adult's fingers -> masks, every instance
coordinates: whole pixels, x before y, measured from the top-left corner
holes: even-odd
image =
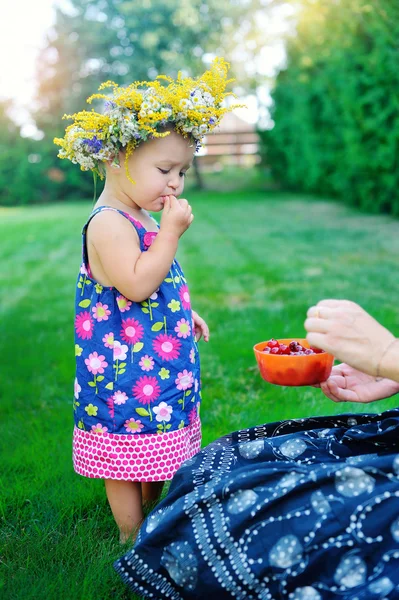
[[[307,334],[306,338],[310,346],[322,349],[324,350],[325,348],[325,333],[311,332]]]
[[[331,323],[325,319],[315,317],[313,318],[309,318],[305,320],[304,327],[308,332],[321,333],[325,334],[331,331]]]
[[[335,378],[331,378],[326,382],[322,383],[321,387],[324,392],[323,386],[325,385],[330,395],[328,396],[335,401],[340,402],[355,402],[357,399],[357,395],[353,390],[347,389],[344,387],[340,387],[334,379]]]

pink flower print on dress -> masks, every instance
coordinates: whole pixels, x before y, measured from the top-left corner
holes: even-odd
[[[147,232],[144,236],[143,241],[144,239],[144,244],[147,248],[151,246],[153,242],[157,235],[157,232]]]
[[[88,272],[86,267],[83,263],[80,268],[80,273],[83,275],[88,276]]]
[[[186,319],[182,318],[182,319],[178,321],[176,326],[174,330],[177,332],[177,336],[180,338],[186,339],[190,335],[191,331],[191,328],[189,323]]]
[[[92,318],[89,312],[85,311],[78,314],[75,319],[75,326],[76,332],[78,337],[82,339],[91,339],[93,333],[94,323]]]
[[[121,405],[125,404],[128,399],[128,397],[126,393],[121,391],[118,391],[113,394],[112,398],[115,404],[120,405]]]
[[[155,352],[163,359],[167,361],[177,359],[180,353],[179,350],[181,346],[181,343],[178,339],[171,335],[164,334],[160,334],[153,341],[153,347]]]
[[[197,405],[193,407],[190,411],[188,416],[189,418],[189,423],[191,424],[195,421],[198,416],[198,403]]]
[[[97,425],[93,425],[91,429],[92,432],[94,433],[101,434],[105,434],[108,430],[108,428],[103,426],[99,423]]]
[[[143,404],[147,404],[159,397],[161,390],[156,378],[155,377],[143,376],[138,380],[136,384],[133,388],[133,395],[139,402]]]
[[[153,411],[156,415],[156,420],[160,422],[165,421],[165,422],[169,422],[170,421],[173,410],[172,406],[168,405],[167,404],[167,403],[163,401],[157,407],[153,407]]]
[[[133,418],[129,418],[131,419],[126,420],[124,425],[126,430],[131,433],[136,433],[141,431],[144,427],[140,420],[136,420]]]
[[[152,357],[148,355],[144,355],[141,359],[139,363],[140,366],[143,371],[147,371],[147,372],[153,369],[154,367],[154,361]]]
[[[197,379],[195,379],[194,389],[195,393],[197,393],[199,388],[199,383]]]
[[[190,296],[189,291],[187,285],[182,285],[179,290],[179,295],[182,302],[183,307],[186,309],[190,309],[191,307]]]
[[[143,326],[137,320],[130,318],[122,321],[121,337],[127,344],[133,345],[142,339],[144,332]]]
[[[195,352],[193,348],[191,348],[189,355],[190,361],[193,365],[195,362]]]
[[[79,379],[75,378],[74,385],[74,395],[77,400],[79,398],[79,394],[81,391],[81,387],[78,382],[78,380]]]
[[[120,312],[125,312],[129,310],[132,304],[132,302],[122,295],[119,295],[116,299]]]
[[[102,338],[102,342],[103,341],[105,347],[108,348],[112,349],[114,344],[114,334],[115,333],[111,332],[107,334]]]
[[[119,360],[125,360],[127,356],[128,347],[127,345],[123,345],[117,340],[114,341],[113,354],[113,359],[114,361]]]
[[[95,307],[92,308],[93,315],[95,319],[99,322],[108,320],[109,314],[110,316],[111,312],[109,309],[108,311],[108,305],[97,302]]]
[[[103,359],[105,359],[105,355],[99,355],[96,351],[90,354],[89,353],[89,358],[85,359],[85,363],[89,372],[93,373],[95,375],[104,373],[104,368],[108,367],[108,363]]]
[[[192,372],[188,372],[185,368],[182,373],[178,373],[177,379],[175,381],[177,389],[182,390],[187,390],[187,389],[192,387],[194,381],[193,377]]]

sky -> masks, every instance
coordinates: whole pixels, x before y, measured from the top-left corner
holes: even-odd
[[[21,122],[26,122],[28,118],[24,109],[31,102],[35,88],[35,62],[40,49],[45,43],[45,34],[54,22],[54,12],[53,8],[54,0],[8,0],[7,8],[2,11],[6,18],[0,19],[0,98],[14,98],[18,107],[18,114],[12,116]]]
[[[55,21],[54,5],[67,2],[67,0],[9,0],[7,4],[6,17],[0,21],[0,99],[11,98],[15,101],[16,108],[11,115],[23,127],[22,134],[33,135],[35,127],[30,123],[28,111],[35,93],[35,78],[36,60],[41,49],[45,44],[46,33]],[[239,116],[249,121],[255,122],[257,118],[256,103],[254,97],[245,99],[249,110],[239,111]],[[281,61],[281,48],[276,50],[273,55],[273,49],[265,49],[269,56],[262,57],[262,63],[270,63]]]

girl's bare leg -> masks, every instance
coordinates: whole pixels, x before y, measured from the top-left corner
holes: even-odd
[[[142,498],[141,483],[128,481],[107,479],[105,482],[106,494],[115,520],[118,526],[120,533],[120,542],[124,543],[129,540],[134,541],[136,535],[144,517],[142,507]]]
[[[142,501],[143,505],[150,504],[148,505],[154,504],[158,501],[161,495],[164,483],[163,481],[155,482],[141,482],[142,494]]]

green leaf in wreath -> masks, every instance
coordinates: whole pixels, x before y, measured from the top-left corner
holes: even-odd
[[[138,352],[143,348],[144,344],[141,342],[137,342],[133,347],[133,352]]]
[[[136,413],[140,415],[141,416],[148,416],[151,414],[144,408],[136,408]]]
[[[91,387],[96,387],[96,383],[94,382],[88,382],[88,385]]]
[[[100,382],[104,380],[104,376],[103,375],[99,375],[97,378],[97,381]]]
[[[152,331],[160,331],[164,326],[164,322],[156,322],[151,328]]]
[[[146,308],[143,308],[141,309],[143,313],[148,314],[149,314],[150,311]]]
[[[115,383],[112,382],[108,383],[105,387],[106,389],[113,390],[114,384]]]
[[[86,299],[84,300],[79,303],[79,307],[86,308],[91,304],[91,299]]]

